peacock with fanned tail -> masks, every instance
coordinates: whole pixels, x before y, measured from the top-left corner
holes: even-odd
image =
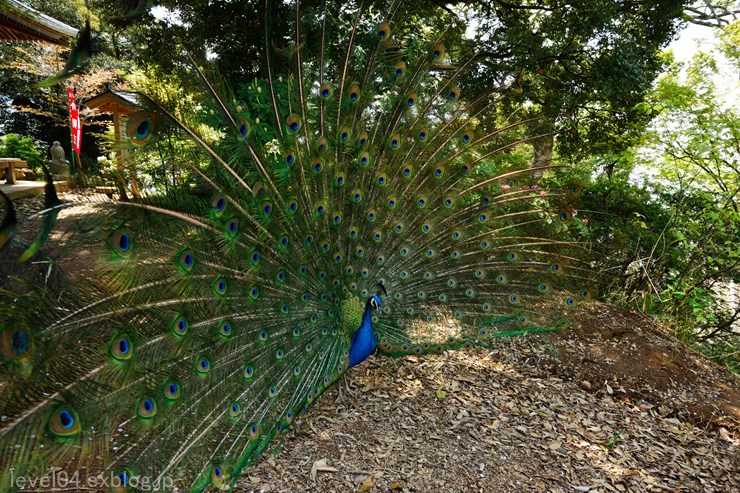
[[[57,227],[30,248],[44,273],[68,269],[80,254],[94,259],[90,276],[27,276],[3,296],[1,333],[0,490],[14,490],[11,477],[41,477],[50,470],[95,480],[97,486],[120,492],[148,485],[196,491],[231,488],[243,470],[339,377],[375,352],[396,356],[491,345],[496,338],[561,329],[569,307],[588,294],[589,269],[582,245],[568,241],[567,228],[580,188],[546,192],[532,179],[532,170],[517,168],[501,157],[531,139],[524,131],[532,121],[502,116],[498,108],[505,86],[467,95],[463,87],[478,67],[474,57],[458,61],[445,48],[445,33],[428,42],[398,17],[400,2],[392,3],[383,17],[359,7],[333,6],[343,14],[296,10],[292,38],[281,47],[267,42],[265,80],[253,80],[234,93],[230,85],[191,66],[202,83],[203,101],[189,111],[141,96],[147,108],[129,118],[127,146],[144,150],[163,127],[176,128],[196,144],[210,164],[192,167],[207,195],[174,189],[133,202],[60,203],[52,196],[40,218]],[[7,247],[16,221],[9,200],[0,240]]]

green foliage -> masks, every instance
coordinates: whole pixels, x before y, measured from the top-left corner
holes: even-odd
[[[736,67],[740,68],[740,20],[736,20],[736,21],[724,27],[720,35],[721,42],[720,49],[723,53]]]
[[[565,4],[553,1],[544,1],[523,5],[506,2],[474,3],[468,17],[476,26],[476,41],[483,38],[487,51],[480,57],[485,68],[480,79],[489,85],[506,85],[515,81],[521,88],[521,96],[512,96],[513,104],[521,104],[533,114],[545,117],[531,132],[556,131],[559,155],[584,157],[627,150],[638,139],[652,114],[634,110],[651,88],[654,80],[664,67],[657,51],[671,39],[677,26],[675,20],[681,16],[684,2],[666,1],[627,5],[621,2],[580,0]]]
[[[10,158],[14,157],[26,161],[29,167],[33,169],[37,173],[41,171],[41,167],[44,162],[44,156],[46,152],[44,143],[35,140],[29,137],[22,137],[16,134],[8,134],[0,139],[0,157]]]
[[[737,103],[723,101],[711,80],[718,68],[711,54],[699,53],[686,68],[674,63],[641,108],[658,114],[654,122],[644,135],[641,147],[604,162],[613,166],[612,176],[600,175],[585,197],[584,209],[593,209],[596,220],[588,228],[592,243],[602,255],[602,266],[616,274],[618,281],[611,289],[612,297],[643,311],[661,316],[682,337],[719,361],[737,367],[740,336],[734,327],[740,319],[740,307],[726,305],[718,293],[740,278],[740,212],[738,206],[740,195],[740,124]]]

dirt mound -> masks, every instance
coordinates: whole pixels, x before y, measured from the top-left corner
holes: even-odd
[[[627,313],[613,306],[600,303],[591,303],[583,306],[574,317],[574,330],[561,332],[551,340],[561,361],[560,368],[552,368],[571,380],[576,380],[587,390],[605,389],[607,384],[615,395],[631,399],[644,409],[653,408],[663,416],[674,416],[697,423],[709,423],[733,427],[740,423],[740,379],[666,333],[665,329],[649,317],[633,313]]]

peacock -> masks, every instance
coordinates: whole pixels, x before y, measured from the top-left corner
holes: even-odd
[[[448,32],[419,32],[403,13],[403,2],[391,1],[383,12],[351,1],[317,7],[291,3],[290,33],[272,34],[270,0],[266,1],[264,78],[229,82],[190,57],[184,61],[198,83],[199,100],[173,101],[140,94],[141,110],[128,118],[123,146],[133,155],[145,152],[164,130],[179,132],[193,143],[194,158],[189,170],[197,183],[127,201],[82,200],[63,203],[49,190],[37,240],[19,250],[13,235],[18,221],[9,198],[0,234],[3,270],[16,266],[3,286],[0,314],[0,491],[41,488],[28,482],[50,477],[99,490],[228,490],[271,442],[280,437],[328,387],[369,357],[415,355],[491,345],[503,337],[567,328],[568,310],[595,290],[586,246],[573,238],[572,224],[581,185],[545,190],[538,176],[565,172],[549,162],[535,170],[511,156],[542,135],[530,132],[536,119],[501,106],[507,95],[521,90],[516,79],[483,89],[472,82],[481,67],[476,56],[458,60]]]

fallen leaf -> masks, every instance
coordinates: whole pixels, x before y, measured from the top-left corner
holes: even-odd
[[[328,463],[326,459],[322,459],[315,461],[312,467],[310,474],[311,479],[315,482],[317,472],[337,472],[338,469],[328,466]]]
[[[731,438],[727,429],[723,427],[719,427],[719,434],[722,439],[730,443],[731,439]]]
[[[375,482],[372,476],[366,476],[360,485],[358,491],[360,493],[368,492],[369,491],[375,487]]]

